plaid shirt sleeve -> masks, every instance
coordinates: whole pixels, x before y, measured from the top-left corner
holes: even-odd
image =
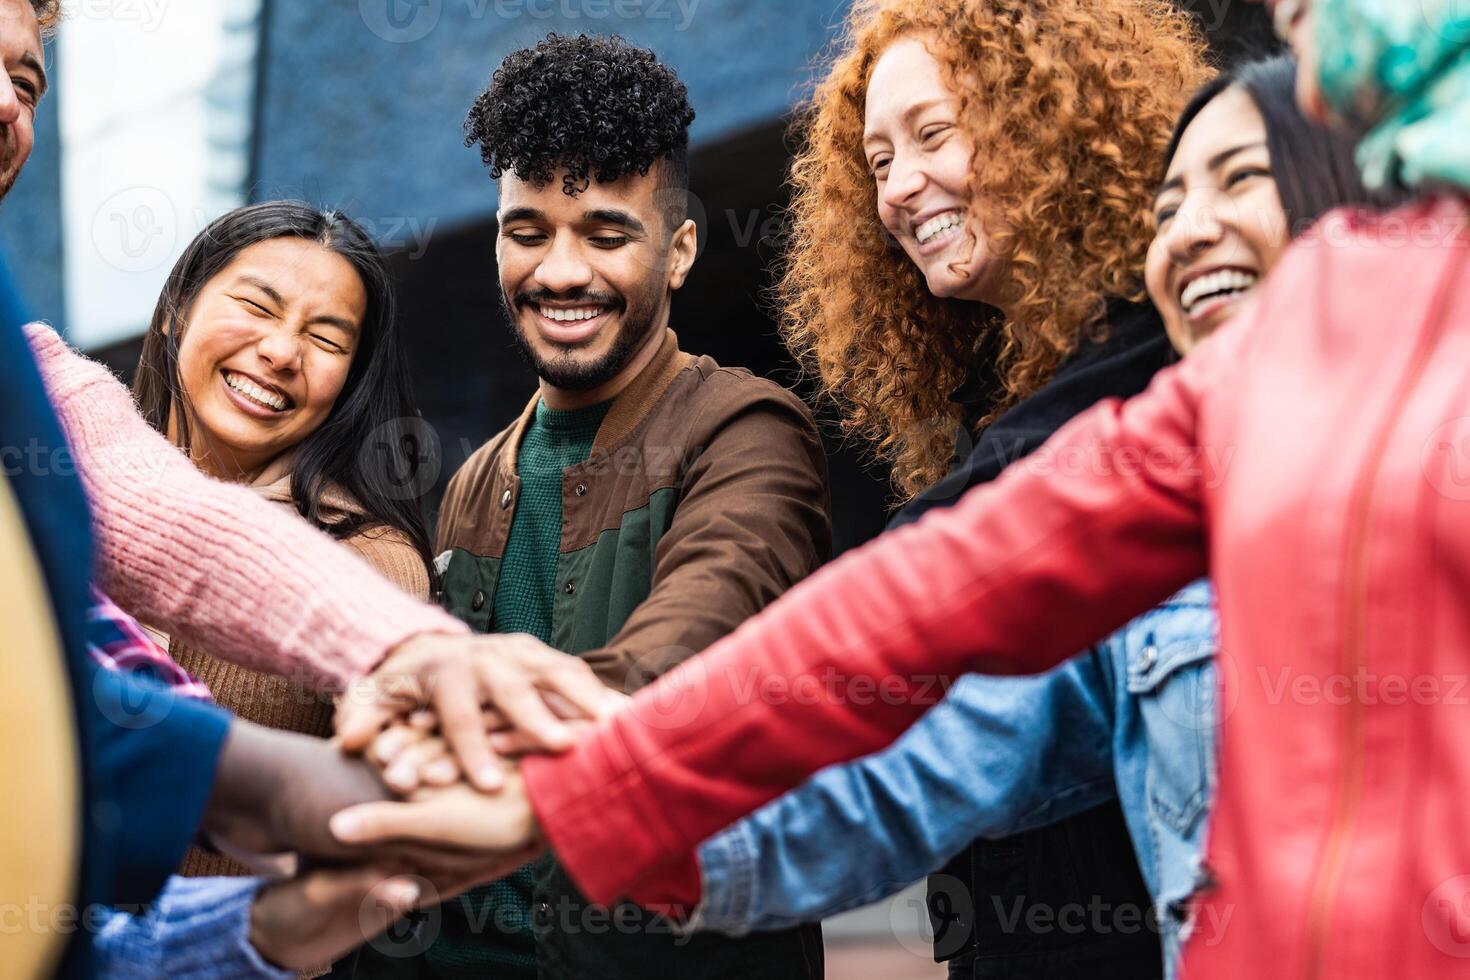
[[[213,700],[208,687],[194,678],[178,664],[150,637],[139,623],[93,585],[91,591],[92,602],[87,616],[87,646],[92,657],[105,669],[143,676],[173,690],[179,695],[205,701]]]

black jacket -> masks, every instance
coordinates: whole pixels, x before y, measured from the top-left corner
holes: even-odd
[[[1162,975],[1162,957],[1157,931],[1112,928],[1118,908],[1135,909],[1122,922],[1152,921],[1151,904],[1118,804],[1110,803],[1055,824],[1000,840],[976,840],[929,881],[929,909],[935,932],[935,959],[949,962],[951,978],[1021,980],[1076,977],[1148,980]],[[1009,409],[987,427],[950,473],[896,514],[889,527],[912,522],[931,509],[952,505],[970,488],[994,480],[1008,465],[1036,450],[1065,422],[1102,399],[1137,395],[1174,356],[1153,306],[1116,302],[1109,307],[1106,339],[1084,344],[1058,370],[1046,387]],[[976,374],[952,398],[964,407],[967,431],[991,410],[1000,389],[983,350]]]

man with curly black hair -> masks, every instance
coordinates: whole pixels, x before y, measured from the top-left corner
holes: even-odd
[[[697,230],[687,216],[689,126],[695,115],[680,79],[651,53],[616,38],[551,35],[533,48],[512,52],[493,75],[491,86],[475,100],[465,124],[467,147],[477,144],[491,177],[500,182],[501,268],[505,307],[518,345],[547,388],[591,394],[578,400],[587,405],[605,401],[621,386],[603,389],[622,372],[625,380],[646,364],[667,321],[669,292],[680,288],[695,258]],[[594,286],[589,263],[524,263],[549,242],[548,211],[563,212],[587,241],[627,269]],[[611,199],[608,209],[591,206],[593,197]]]
[[[517,421],[476,452],[450,483],[441,511],[438,535],[445,604],[478,631],[509,634],[506,645],[543,645],[584,658],[608,685],[629,692],[710,646],[826,560],[831,538],[824,454],[810,414],[794,395],[771,382],[681,351],[669,324],[671,300],[695,261],[697,228],[687,215],[687,133],[694,116],[683,83],[651,53],[615,37],[554,36],[506,58],[470,111],[465,129],[499,187],[497,258],[504,305],[516,341],[539,378],[539,392]],[[625,903],[610,910],[589,905],[564,870],[549,857],[442,907],[438,938],[420,956],[377,944],[358,953],[355,976],[576,978],[580,980],[671,978],[804,978],[822,976],[820,926],[734,939],[714,934],[677,935],[670,920]],[[377,753],[392,782],[404,774],[387,751]],[[399,752],[408,736],[390,731]]]

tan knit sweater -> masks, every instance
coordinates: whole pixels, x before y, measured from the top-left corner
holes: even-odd
[[[301,681],[249,669],[175,642],[170,644],[170,654],[181,665],[209,687],[216,701],[240,717],[265,726],[323,737],[332,735],[333,702],[331,698],[313,691]],[[428,599],[430,582],[424,563],[406,535],[395,529],[380,527],[366,530],[341,542],[374,566],[386,578],[418,599]],[[251,873],[241,864],[195,847],[187,852],[179,873],[186,876],[243,875]],[[323,517],[330,521],[341,515],[362,514],[361,508],[343,494],[329,492],[322,501]],[[267,499],[290,507],[289,476],[257,490]]]

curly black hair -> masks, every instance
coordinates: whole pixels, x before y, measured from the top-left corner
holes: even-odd
[[[493,74],[488,88],[476,99],[465,120],[466,146],[479,145],[482,158],[494,180],[509,172],[540,188],[549,183],[558,169],[565,169],[563,191],[572,197],[585,190],[593,179],[606,184],[633,173],[645,175],[659,162],[661,182],[687,190],[688,128],[695,116],[684,83],[650,51],[634,46],[619,36],[569,36],[552,33],[533,47],[511,52]]]

